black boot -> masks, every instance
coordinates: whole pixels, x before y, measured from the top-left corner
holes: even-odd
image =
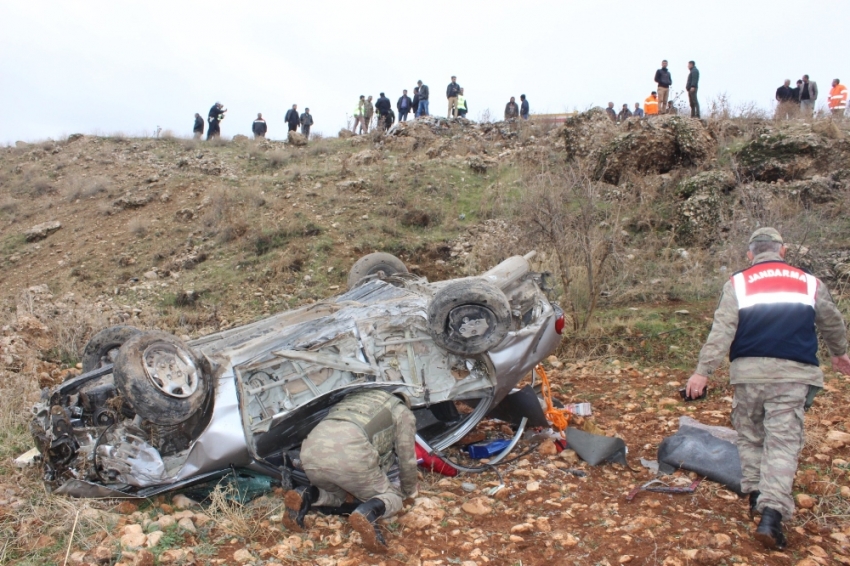
[[[354,530],[360,534],[364,545],[368,550],[378,553],[385,553],[387,550],[387,544],[377,524],[377,520],[382,517],[386,509],[384,503],[375,497],[358,506],[356,510],[350,515],[349,522]]]
[[[313,502],[317,500],[319,496],[319,490],[314,486],[301,487],[288,491],[284,498],[286,509],[283,517],[283,521],[286,527],[290,530],[298,532],[302,532],[304,528],[304,518],[311,508]]]
[[[761,520],[754,537],[768,549],[784,549],[786,545],[786,539],[782,532],[781,523],[782,517],[781,513],[769,507],[765,507],[762,512]]]
[[[351,515],[362,503],[358,501],[353,503],[344,503],[338,507],[322,506],[313,506],[312,509],[325,515]]]
[[[760,491],[754,491],[749,493],[749,515],[752,521],[757,513],[756,507],[758,499],[760,495]]]

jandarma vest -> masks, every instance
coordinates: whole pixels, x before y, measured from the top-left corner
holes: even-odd
[[[745,357],[767,357],[785,359],[817,366],[818,341],[815,329],[815,310],[818,282],[814,276],[780,261],[770,261],[757,264],[731,277],[738,303],[739,317],[736,335],[730,349],[730,361]]]
[[[392,412],[396,405],[400,404],[401,400],[389,393],[379,390],[369,390],[349,395],[330,410],[326,419],[349,422],[358,426],[364,433],[366,437],[377,451],[381,467],[386,468],[390,465],[393,459],[393,448],[395,432],[395,427]]]

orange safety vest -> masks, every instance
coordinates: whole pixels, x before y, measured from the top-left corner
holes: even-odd
[[[658,115],[658,102],[657,98],[651,95],[645,99],[644,110],[646,115]]]
[[[828,104],[830,109],[846,109],[848,100],[848,90],[843,84],[839,84],[831,88]]]

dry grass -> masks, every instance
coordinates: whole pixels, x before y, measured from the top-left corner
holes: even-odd
[[[240,493],[233,484],[220,485],[210,494],[210,503],[206,512],[216,523],[219,528],[230,535],[250,540],[256,536],[263,530],[262,521],[280,511],[282,504],[281,500],[264,497],[249,503],[240,503]]]
[[[139,238],[144,237],[148,233],[150,226],[150,220],[146,217],[142,216],[138,216],[131,219],[128,224],[127,227],[128,232]]]

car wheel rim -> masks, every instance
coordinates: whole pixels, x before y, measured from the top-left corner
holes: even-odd
[[[151,345],[143,353],[143,366],[150,381],[161,392],[171,397],[180,398],[187,398],[197,391],[199,384],[198,370],[191,356],[182,349],[169,344],[160,343]]]
[[[448,316],[447,326],[450,335],[466,342],[473,342],[485,339],[496,325],[496,316],[490,309],[479,305],[464,305],[452,309]]]

